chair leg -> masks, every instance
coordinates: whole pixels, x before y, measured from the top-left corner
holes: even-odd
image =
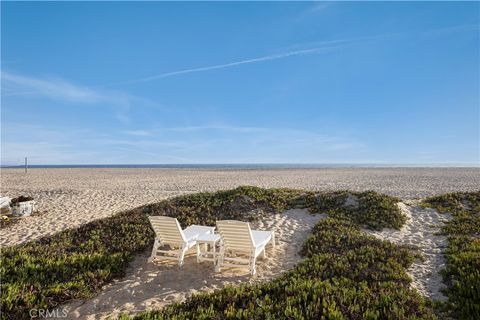
[[[196,245],[196,253],[197,263],[201,262],[200,261],[200,247],[198,243]]]
[[[250,272],[252,276],[256,274],[256,269],[255,262],[256,264],[256,259],[255,255],[252,255],[250,261],[251,259],[250,266]]]
[[[222,257],[219,255],[214,261],[215,272],[219,272],[221,267],[220,265],[221,265],[220,259],[221,261]]]
[[[266,259],[266,249],[264,246],[262,253],[261,252],[262,258],[262,259]]]
[[[182,267],[184,262],[184,256],[186,252],[189,249],[184,245],[182,245],[180,249],[179,255],[179,259],[178,261],[179,267]]]
[[[225,251],[223,246],[220,247],[220,253],[219,251],[218,255],[215,268],[215,272],[219,272],[224,262],[224,255]]]
[[[152,250],[151,256],[149,257],[148,262],[153,262],[156,256],[156,255],[159,245],[160,244],[158,239],[156,237],[154,243]]]

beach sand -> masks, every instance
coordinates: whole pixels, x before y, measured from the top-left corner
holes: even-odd
[[[355,191],[374,190],[405,199],[412,199],[455,191],[473,191],[479,189],[480,168],[349,168],[298,169],[238,170],[147,169],[92,169],[30,169],[26,175],[22,169],[1,169],[1,195],[13,197],[21,195],[29,195],[35,198],[40,214],[26,218],[0,231],[0,245],[5,246],[18,244],[86,223],[92,220],[106,217],[118,212],[178,195],[195,192],[228,189],[243,185],[251,185],[270,188],[275,187],[302,188],[312,190],[334,190],[347,189]]]
[[[366,168],[357,169],[231,170],[143,169],[32,169],[26,174],[17,169],[1,170],[1,193],[8,196],[31,195],[37,202],[40,213],[35,216],[23,218],[18,222],[1,230],[0,245],[15,245],[69,228],[76,227],[89,221],[109,216],[117,212],[178,195],[202,191],[213,191],[232,188],[242,185],[253,185],[263,187],[278,187],[301,188],[312,190],[334,190],[347,189],[357,191],[374,190],[403,198],[399,206],[409,219],[401,230],[365,231],[382,239],[415,246],[424,257],[423,261],[416,261],[408,271],[413,280],[412,287],[418,289],[421,294],[436,300],[445,300],[440,291],[443,286],[439,271],[445,264],[443,253],[446,243],[445,238],[436,234],[444,220],[449,219],[448,215],[438,214],[435,210],[421,208],[418,201],[413,199],[455,191],[475,191],[479,189],[480,168],[400,168],[392,169]],[[275,230],[278,243],[277,247],[267,249],[267,259],[257,261],[257,275],[251,278],[246,269],[226,269],[219,273],[214,273],[213,264],[209,262],[197,263],[192,250],[186,258],[185,264],[180,270],[175,263],[146,263],[150,252],[137,255],[127,271],[126,276],[106,286],[96,297],[86,300],[73,301],[59,308],[68,310],[68,318],[79,319],[101,319],[123,313],[135,313],[151,309],[157,309],[167,304],[182,300],[194,293],[214,290],[227,284],[252,283],[269,280],[292,268],[302,258],[297,254],[313,226],[326,215],[311,215],[305,210],[296,209],[280,214],[271,215],[252,227],[263,230]]]
[[[400,210],[409,218],[401,230],[387,229],[380,231],[363,230],[383,240],[387,240],[397,244],[411,246],[417,249],[423,259],[415,261],[407,271],[413,280],[411,286],[416,289],[423,295],[437,301],[445,301],[446,297],[440,291],[446,287],[443,283],[443,279],[439,271],[445,267],[445,258],[443,254],[447,246],[447,238],[443,235],[439,234],[441,226],[447,221],[451,219],[451,214],[441,214],[433,209],[420,207],[418,200],[411,200],[404,203],[399,203]]]

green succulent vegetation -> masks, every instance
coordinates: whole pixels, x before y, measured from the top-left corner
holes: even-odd
[[[394,197],[388,196],[372,191],[360,192],[336,191],[334,192],[312,193],[304,194],[306,205],[312,213],[327,213],[331,217],[350,220],[359,225],[375,230],[380,230],[385,227],[399,229],[406,221],[406,216],[402,214],[400,210],[396,204],[401,200]],[[352,200],[349,205],[348,199]]]
[[[473,192],[471,193],[452,193],[434,197],[428,198],[423,201],[424,206],[434,208],[443,213],[451,213],[453,217],[443,228],[443,232],[448,238],[448,247],[445,253],[447,261],[447,266],[443,273],[444,280],[448,287],[446,293],[448,297],[448,301],[446,310],[450,311],[452,317],[460,319],[480,319],[480,192]]]
[[[148,215],[165,215],[177,217],[183,227],[192,224],[214,225],[217,219],[233,219],[250,221],[294,207],[309,208],[311,212],[328,212],[332,218],[320,222],[301,251],[308,258],[293,270],[270,283],[227,288],[211,294],[200,294],[183,304],[176,304],[155,313],[139,316],[147,318],[178,317],[203,318],[254,317],[260,315],[284,318],[301,318],[324,317],[332,319],[433,318],[428,302],[409,288],[405,269],[415,257],[411,250],[364,235],[358,227],[378,229],[384,227],[399,228],[406,219],[396,206],[397,199],[374,192],[312,192],[288,189],[265,189],[253,187],[240,187],[232,190],[185,195],[136,208],[34,241],[2,249],[0,270],[1,282],[1,318],[6,319],[29,319],[28,311],[33,308],[52,308],[69,300],[94,296],[107,282],[124,275],[126,268],[136,253],[151,249],[154,236],[147,219]]]
[[[307,258],[293,269],[271,282],[252,285],[230,286],[214,292],[195,295],[184,302],[171,305],[160,310],[144,313],[132,318],[138,320],[171,319],[341,319],[435,319],[430,303],[409,287],[410,280],[405,270],[416,257],[411,250],[368,236],[361,232],[358,226],[348,221],[329,218],[319,222],[302,248],[302,254]],[[121,319],[129,319],[127,315]]]
[[[67,230],[47,237],[18,246],[3,248],[0,268],[1,284],[1,297],[2,319],[22,319],[29,318],[28,311],[33,308],[42,309],[52,308],[62,302],[72,299],[90,297],[95,293],[108,281],[116,277],[122,276],[134,253],[147,249],[150,245],[153,232],[148,227],[148,220],[145,215],[137,212],[121,213],[109,218],[95,221],[76,229]]]

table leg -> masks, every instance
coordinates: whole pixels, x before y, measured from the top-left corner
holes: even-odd
[[[200,246],[197,242],[196,246],[197,258],[197,263],[201,262],[200,261]]]
[[[213,255],[214,269],[216,270],[217,259],[216,258],[216,242],[214,242],[213,245]]]

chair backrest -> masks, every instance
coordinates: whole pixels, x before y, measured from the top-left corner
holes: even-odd
[[[164,216],[149,216],[149,220],[156,235],[160,239],[161,243],[168,244],[181,244],[186,242],[184,234],[178,221],[176,218]]]
[[[232,220],[221,220],[216,222],[217,227],[223,244],[226,250],[232,250],[237,251],[250,252],[254,247],[254,243],[249,223],[240,221]]]

